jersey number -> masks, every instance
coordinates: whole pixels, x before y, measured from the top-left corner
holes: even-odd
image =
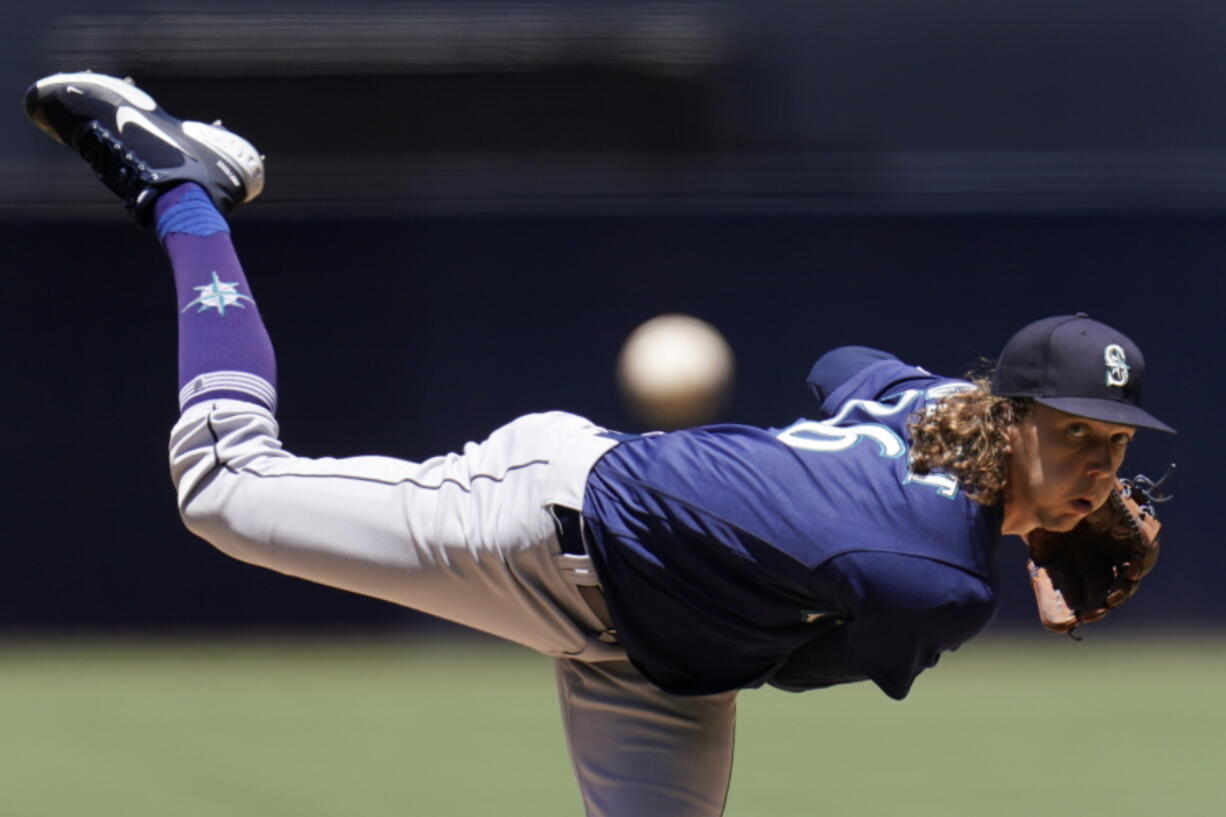
[[[823,453],[831,453],[849,450],[866,439],[876,443],[880,457],[897,458],[906,453],[906,447],[901,437],[891,428],[883,424],[865,423],[850,425],[839,425],[852,411],[859,409],[874,417],[892,416],[906,410],[923,392],[919,390],[906,390],[894,401],[887,403],[856,399],[845,402],[834,417],[823,421],[799,421],[778,434],[778,438],[787,445],[799,449]],[[932,486],[940,496],[950,499],[957,497],[958,485],[956,478],[943,474],[917,475],[908,470],[903,482]],[[937,387],[942,393],[934,396],[944,396],[948,391],[948,387]]]

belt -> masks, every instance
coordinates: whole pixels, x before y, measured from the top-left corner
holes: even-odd
[[[557,526],[558,539],[562,553],[581,556],[588,555],[582,534],[581,515],[577,510],[556,505],[552,507]]]
[[[553,515],[556,521],[557,537],[562,552],[570,555],[583,556],[589,555],[583,538],[581,513],[577,510],[560,506],[552,506]],[[606,643],[616,643],[616,632],[612,627],[612,621],[604,594],[599,585],[576,585],[577,590],[596,618],[608,628],[599,638]]]

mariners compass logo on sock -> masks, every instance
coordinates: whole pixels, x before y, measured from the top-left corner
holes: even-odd
[[[245,308],[242,301],[255,302],[252,298],[238,292],[237,282],[221,282],[215,270],[211,274],[212,281],[205,286],[193,287],[199,294],[197,298],[187,304],[181,312],[185,312],[194,305],[198,306],[197,312],[202,312],[208,309],[216,309],[223,317],[227,307]]]

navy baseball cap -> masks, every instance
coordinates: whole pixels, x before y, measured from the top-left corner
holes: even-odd
[[[1000,355],[992,380],[992,393],[1004,397],[1030,397],[1036,402],[1067,413],[1090,419],[1172,433],[1176,431],[1140,408],[1141,386],[1145,371],[1144,359],[1139,348],[1126,336],[1112,328],[1080,314],[1039,319],[1021,329],[1006,344]]]

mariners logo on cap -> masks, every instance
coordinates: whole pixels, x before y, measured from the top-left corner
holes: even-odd
[[[1106,385],[1114,387],[1123,387],[1129,382],[1130,367],[1127,363],[1125,352],[1119,344],[1110,344],[1104,348],[1104,359],[1106,366]]]

